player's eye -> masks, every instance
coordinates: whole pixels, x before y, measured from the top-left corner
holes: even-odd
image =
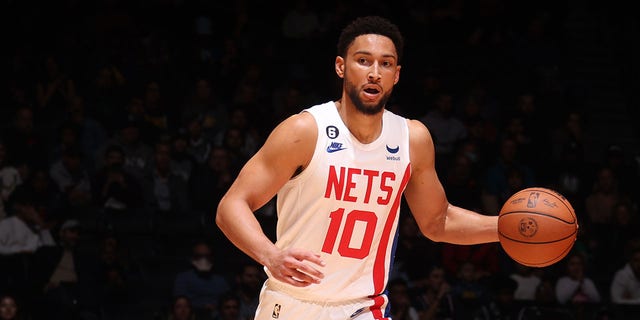
[[[368,59],[367,59],[363,57],[362,57],[358,59],[358,63],[362,65],[368,65],[370,64]]]

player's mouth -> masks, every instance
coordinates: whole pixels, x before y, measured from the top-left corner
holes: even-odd
[[[365,88],[363,90],[366,97],[370,99],[375,99],[381,92],[380,88],[376,86],[365,86]]]

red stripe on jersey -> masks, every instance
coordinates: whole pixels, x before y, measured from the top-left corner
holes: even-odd
[[[410,164],[408,164],[406,169],[397,194],[395,198],[389,214],[385,223],[380,242],[380,245],[378,246],[373,268],[374,295],[378,295],[383,292],[385,285],[385,277],[387,273],[385,269],[386,254],[392,229],[400,204],[402,195],[410,176]]]
[[[380,295],[373,297],[374,303],[369,309],[370,309],[373,316],[375,320],[382,320],[387,319],[389,318],[385,318],[381,308],[384,304],[385,303],[385,299],[383,295]]]

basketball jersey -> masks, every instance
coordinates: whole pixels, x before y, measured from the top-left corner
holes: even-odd
[[[349,131],[339,115],[334,102],[329,102],[303,110],[313,116],[317,124],[318,136],[313,157],[303,172],[286,183],[277,194],[278,221],[276,246],[280,248],[304,248],[321,254],[326,266],[318,267],[326,276],[320,283],[301,288],[290,286],[270,277],[268,283],[299,299],[316,301],[335,302],[369,297],[383,299],[380,295],[384,291],[392,264],[401,197],[410,176],[408,127],[405,119],[386,110],[383,115],[381,135],[374,141],[367,144],[360,143]]]

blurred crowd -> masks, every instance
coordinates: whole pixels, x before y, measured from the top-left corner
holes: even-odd
[[[422,121],[430,128],[436,147],[436,168],[451,203],[495,216],[508,196],[526,187],[541,186],[557,190],[573,204],[581,227],[572,252],[557,264],[544,268],[526,268],[507,257],[498,243],[463,247],[424,239],[405,205],[401,217],[395,262],[388,289],[393,319],[602,319],[634,313],[640,303],[640,261],[638,157],[613,140],[593,161],[585,156],[585,135],[590,129],[580,102],[564,78],[563,27],[571,2],[483,0],[403,1],[322,1],[292,0],[275,13],[270,2],[185,0],[131,1],[118,0],[70,1],[8,1],[3,4],[8,14],[5,95],[0,113],[0,319],[249,319],[255,309],[265,272],[227,241],[214,224],[215,207],[245,161],[253,156],[276,123],[308,106],[338,98],[340,84],[332,69],[339,30],[356,15],[379,14],[396,21],[407,39],[401,79],[387,109]],[[273,200],[256,213],[267,234],[275,240],[275,212]]]

